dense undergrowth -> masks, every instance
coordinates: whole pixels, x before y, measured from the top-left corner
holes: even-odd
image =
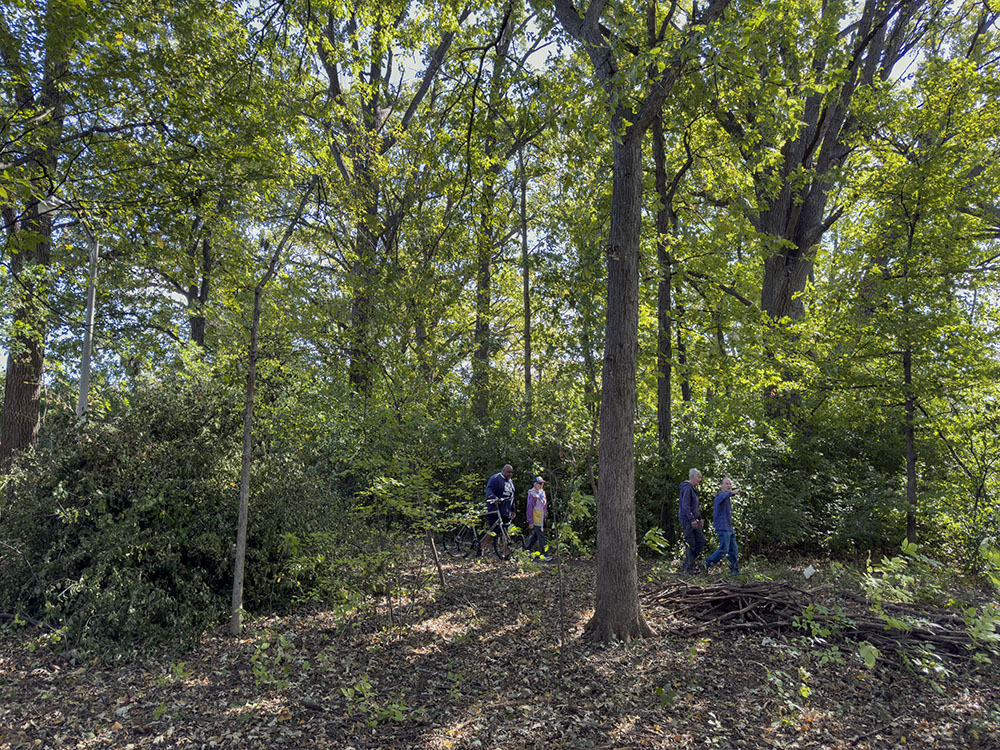
[[[188,367],[168,378],[144,380],[82,424],[56,404],[49,409],[38,449],[23,456],[0,486],[0,613],[6,623],[35,623],[63,643],[114,658],[184,643],[227,617],[232,585],[242,430],[241,391],[207,369]],[[519,495],[535,473],[548,476],[553,525],[563,548],[585,556],[593,551],[596,528],[588,455],[566,435],[559,439],[521,428],[513,405],[488,431],[444,404],[433,412],[370,403],[358,414],[349,400],[304,412],[294,405],[317,396],[286,386],[265,392],[255,430],[245,606],[250,614],[282,613],[306,606],[351,609],[398,589],[413,550],[429,531],[436,532],[478,512],[483,482],[506,461],[515,464]],[[678,476],[699,465],[707,476],[701,502],[709,518],[714,482],[731,474],[743,491],[735,508],[741,549],[757,556],[810,555],[844,560],[893,559],[903,524],[897,436],[861,440],[858,426],[779,430],[769,422],[733,430],[733,415],[717,406],[696,414],[693,407],[681,425],[675,465],[664,467],[639,439],[636,501],[639,532],[659,554],[674,555],[679,545],[672,527]],[[947,502],[930,503],[920,516],[921,556],[911,555],[901,575],[919,563],[926,586],[944,593],[953,574],[983,576],[990,572],[996,520],[974,524],[954,512],[962,507],[959,486]],[[667,529],[657,529],[666,508]]]

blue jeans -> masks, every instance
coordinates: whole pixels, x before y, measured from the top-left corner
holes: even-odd
[[[739,573],[738,554],[738,548],[734,531],[729,531],[717,530],[717,535],[719,543],[719,547],[706,561],[706,568],[710,569],[716,562],[719,562],[724,555],[728,554],[731,573]]]

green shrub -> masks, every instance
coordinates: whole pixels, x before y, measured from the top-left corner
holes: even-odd
[[[227,615],[231,595],[242,432],[239,395],[205,376],[179,376],[169,382],[147,381],[138,385],[108,418],[77,425],[71,414],[50,411],[43,448],[24,457],[3,483],[0,534],[0,597],[5,610],[21,612],[63,632],[71,643],[111,654],[136,652],[195,636]],[[301,460],[278,451],[256,458],[249,529],[245,609],[276,608],[291,601],[296,589],[280,575],[288,567],[281,543],[284,534],[317,526],[326,510],[319,487]]]

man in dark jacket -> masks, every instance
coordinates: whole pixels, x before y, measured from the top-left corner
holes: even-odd
[[[508,524],[514,514],[514,485],[512,481],[513,469],[511,465],[505,464],[501,471],[490,477],[486,485],[486,518],[488,529],[486,534],[474,544],[470,554],[481,555],[483,550],[494,536],[493,532],[500,523]]]
[[[698,499],[697,487],[703,479],[700,471],[692,468],[689,472],[689,479],[680,484],[679,520],[687,548],[683,569],[687,573],[696,572],[696,561],[705,545],[705,538],[703,532],[703,524]]]

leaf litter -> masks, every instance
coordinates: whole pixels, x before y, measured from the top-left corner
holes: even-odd
[[[706,613],[752,612],[758,625],[772,618],[784,624],[796,603],[786,587],[727,583],[708,593],[700,581],[644,571],[643,609],[657,636],[627,644],[597,645],[580,639],[591,612],[595,573],[592,560],[566,560],[557,565],[482,560],[444,560],[447,587],[442,589],[426,567],[414,566],[410,597],[377,605],[346,620],[324,610],[250,620],[242,637],[233,639],[220,627],[187,652],[138,663],[104,665],[43,645],[31,630],[7,634],[0,646],[0,750],[28,748],[572,748],[1000,748],[1000,684],[993,664],[944,658],[935,665],[889,652],[869,669],[851,642],[811,637],[787,626],[738,629],[735,615],[715,623]],[[560,618],[558,574],[562,576],[564,618]]]

